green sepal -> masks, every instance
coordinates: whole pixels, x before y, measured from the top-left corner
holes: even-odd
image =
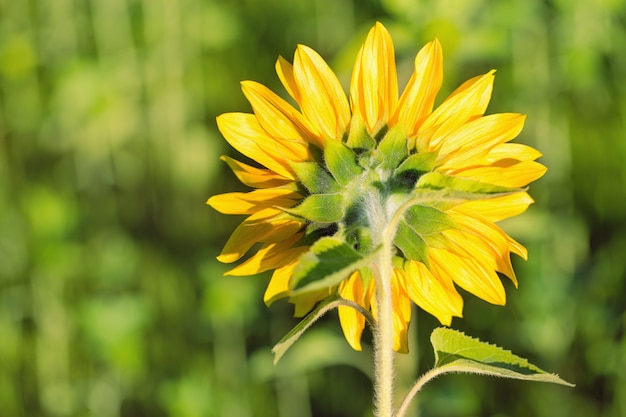
[[[403,217],[399,223],[396,235],[394,239],[394,243],[403,253],[407,259],[421,262],[428,266],[428,248],[433,237],[440,235],[440,232],[457,227],[456,222],[446,213],[432,206],[415,205],[408,208],[404,213]]]
[[[311,194],[331,193],[340,191],[340,188],[331,175],[317,162],[290,162],[290,166],[296,174],[299,180],[307,189]]]
[[[429,189],[440,190],[444,189],[458,191],[465,193],[478,194],[500,194],[523,191],[521,189],[511,188],[494,185],[468,179],[446,175],[436,172],[430,172],[421,176],[416,184],[416,188],[423,189]]]
[[[367,267],[376,251],[366,255],[360,254],[343,240],[336,237],[323,237],[312,246],[309,251],[302,255],[294,271],[291,284],[292,296],[308,292],[331,288],[337,285],[351,273],[360,268]]]
[[[351,122],[349,135],[346,141],[346,145],[350,148],[356,150],[371,150],[376,146],[376,142],[374,138],[368,134],[364,122],[358,113],[354,113]]]
[[[334,194],[314,194],[309,196],[299,205],[295,207],[283,210],[288,213],[295,216],[301,217],[313,222],[329,223],[338,221],[342,219],[344,214],[343,199],[341,194],[336,193]]]
[[[428,247],[425,241],[415,229],[403,219],[398,224],[398,225],[394,241],[395,246],[399,248],[407,259],[421,262],[428,266]]]
[[[388,131],[379,144],[377,150],[378,158],[380,158],[382,168],[387,169],[395,169],[408,155],[408,148],[406,132],[402,124],[398,124]]]
[[[342,143],[338,141],[328,139],[325,143],[324,154],[325,163],[334,178],[340,185],[345,186],[349,184],[353,180],[362,173],[362,168],[358,165],[356,154],[349,148]]]
[[[432,332],[430,340],[435,352],[435,367],[439,372],[470,373],[488,375],[509,378],[553,383],[570,386],[574,385],[563,380],[556,375],[548,373],[530,363],[525,359],[515,355],[509,351],[468,336],[461,332],[447,328],[437,328]]]
[[[418,205],[414,205],[407,209],[404,214],[404,218],[409,225],[418,233],[423,235],[434,234],[449,229],[457,227],[456,223],[451,216],[440,210],[432,206]]]
[[[396,175],[411,171],[419,175],[425,173],[432,171],[436,160],[437,154],[436,152],[422,152],[411,155],[398,166],[394,173]]]

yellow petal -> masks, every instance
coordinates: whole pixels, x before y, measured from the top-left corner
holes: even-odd
[[[266,208],[276,207],[287,208],[292,207],[303,197],[289,188],[269,188],[267,189],[259,189],[246,193],[238,192],[216,195],[209,198],[207,202],[211,206],[218,211],[225,214],[252,214]]]
[[[504,288],[500,279],[494,270],[489,270],[475,260],[458,256],[444,249],[430,248],[429,254],[430,258],[430,267],[434,275],[439,276],[447,276],[454,280],[460,287],[484,300],[493,304],[502,305],[506,304],[506,296]]]
[[[462,204],[463,207],[477,213],[481,216],[490,221],[495,222],[509,218],[523,213],[534,201],[527,192],[523,192],[506,195],[485,200],[476,200],[467,202]]]
[[[302,317],[309,313],[318,302],[330,296],[332,291],[328,289],[317,291],[294,296],[289,299],[289,302],[295,305],[295,309],[294,314],[295,317]]]
[[[322,58],[312,49],[303,45],[299,45],[294,56],[293,74],[300,96],[299,104],[303,114],[313,124],[319,128],[322,136],[336,140],[341,140],[348,127],[350,120],[350,111],[347,99],[338,79]]]
[[[300,102],[300,94],[294,78],[293,68],[292,64],[287,61],[282,57],[280,55],[275,65],[276,71],[283,85],[290,96],[298,103]]]
[[[444,232],[454,246],[453,251],[462,256],[479,259],[481,263],[489,268],[493,268],[509,277],[517,287],[517,281],[510,260],[510,252],[512,251],[524,257],[527,249],[512,239],[496,225],[474,212],[465,205],[461,205],[447,211],[459,225],[458,229]],[[495,261],[495,265],[488,261],[489,257]]]
[[[529,146],[516,143],[504,143],[491,149],[485,158],[485,165],[491,164],[500,160],[509,158],[524,161],[533,161],[542,156],[540,152]]]
[[[267,169],[262,169],[250,166],[224,155],[219,158],[226,162],[233,172],[242,183],[253,188],[268,188],[279,187],[288,184],[293,183],[293,181]]]
[[[486,269],[501,272],[510,278],[517,287],[517,281],[510,259],[510,252],[504,239],[504,247],[500,246],[484,237],[468,230],[454,229],[456,230],[448,230],[443,232],[448,240],[449,245],[446,249],[458,256],[474,260],[480,264]]]
[[[487,154],[489,150],[499,144],[510,141],[520,133],[524,124],[525,116],[520,114],[502,113],[478,118],[465,124],[453,133],[442,140],[439,150],[439,159],[445,161],[438,169],[459,168],[470,166],[476,163],[478,159]]]
[[[361,338],[365,323],[365,317],[353,307],[341,306],[338,309],[339,320],[345,337],[347,341],[354,350],[361,351]],[[366,309],[369,309],[369,300],[365,300],[365,293],[362,280],[360,275],[357,270],[341,283],[339,289],[339,293],[343,299],[352,301],[360,305]]]
[[[299,232],[303,224],[285,215],[282,211],[274,209],[263,209],[249,217],[237,227],[228,240],[221,253],[217,258],[220,262],[227,263],[235,262],[239,259],[257,242],[278,242],[286,239]]]
[[[303,234],[299,233],[284,241],[276,243],[266,243],[250,258],[241,264],[227,272],[223,275],[240,276],[248,276],[253,275],[273,269],[277,269],[293,261],[309,249],[307,246],[303,246],[293,247],[301,238]]]
[[[526,248],[518,242],[514,240],[514,239],[507,235],[507,239],[509,247],[509,250],[513,253],[517,254],[519,256],[523,259],[526,260],[528,259],[528,253]]]
[[[443,56],[441,46],[438,40],[435,39],[420,50],[415,59],[415,69],[398,103],[396,114],[394,118],[394,122],[405,124],[409,136],[411,137],[416,135],[424,119],[431,113],[436,96],[442,84],[443,78],[443,73],[442,69],[443,61]]]
[[[260,124],[269,135],[286,144],[304,160],[310,158],[308,150],[308,143],[313,143],[319,146],[324,145],[317,133],[314,133],[310,126],[301,114],[288,103],[263,85],[252,81],[245,81],[241,83],[244,94],[250,103]]]
[[[448,280],[448,277],[435,277],[424,264],[420,262],[410,261],[405,264],[406,285],[408,294],[413,302],[421,308],[434,316],[443,324],[449,326],[453,316],[462,317],[463,301],[461,297],[451,284],[449,285],[444,284],[442,280]]]
[[[239,113],[226,113],[217,117],[217,124],[220,131],[229,144],[234,148],[249,158],[258,162],[267,168],[286,178],[293,180],[296,178],[289,167],[288,161],[302,161],[302,159],[290,149],[269,136],[260,126],[255,116],[251,114]]]
[[[408,330],[411,317],[411,304],[410,299],[406,292],[404,275],[399,271],[394,269],[392,277],[392,296],[393,314],[394,340],[393,349],[398,352],[404,353],[408,353]]]
[[[290,263],[276,269],[273,274],[264,295],[264,301],[266,305],[270,305],[277,300],[288,296],[290,291],[290,282],[294,269],[297,264],[297,260],[295,260]]]
[[[354,68],[351,83],[350,93],[353,112],[358,113],[364,121],[367,129],[371,135],[375,135],[388,121],[395,109],[398,98],[398,85],[393,43],[390,35],[384,26],[380,23],[376,23],[369,33],[359,52]]]
[[[533,161],[519,161],[511,159],[505,159],[497,162],[491,165],[475,167],[456,171],[454,175],[479,181],[486,183],[505,187],[516,188],[523,187],[543,176],[547,170],[545,166]]]
[[[464,83],[456,90],[436,109],[428,116],[419,129],[416,144],[419,151],[436,151],[442,139],[451,134],[462,125],[484,114],[491,97],[495,70],[486,74],[472,78]]]

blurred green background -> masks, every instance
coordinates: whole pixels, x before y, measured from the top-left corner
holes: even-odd
[[[0,0],[0,416],[350,417],[371,415],[371,351],[353,352],[343,340],[335,314],[328,315],[274,368],[269,348],[296,323],[287,302],[266,308],[261,300],[268,277],[221,277],[226,268],[214,259],[241,217],[220,215],[204,204],[211,194],[243,189],[217,157],[232,152],[215,128],[215,116],[225,111],[250,111],[237,83],[245,79],[257,80],[282,93],[273,65],[279,54],[291,60],[296,44],[305,43],[320,52],[347,84],[356,51],[374,21],[383,21],[394,37],[401,81],[408,80],[415,54],[424,43],[438,36],[444,48],[444,84],[439,100],[467,78],[497,68],[496,84],[489,113],[513,111],[529,114],[526,127],[519,140],[540,149],[549,173],[530,188],[537,204],[503,227],[530,249],[529,262],[514,259],[520,284],[517,291],[507,281],[508,306],[497,308],[466,295],[465,318],[453,321],[453,327],[508,348],[577,385],[573,388],[472,376],[447,376],[427,385],[412,416],[626,416],[626,133],[626,3],[619,0],[429,0],[324,0],[302,1],[270,0]],[[399,357],[398,394],[433,363],[427,336],[438,323],[420,310],[412,325],[411,354]]]

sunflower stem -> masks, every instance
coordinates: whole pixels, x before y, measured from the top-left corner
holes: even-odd
[[[394,358],[393,341],[393,312],[391,283],[392,269],[390,248],[383,247],[379,260],[378,265],[379,278],[377,284],[377,303],[378,317],[375,335],[375,391],[376,413],[376,417],[393,417],[393,385],[394,373],[393,362]]]
[[[393,241],[397,223],[389,220],[384,205],[379,199],[376,209],[372,210],[372,205],[370,205],[369,221],[373,231],[380,239],[381,249],[376,260],[376,289],[377,317],[374,340],[375,364],[375,399],[376,417],[393,417],[394,413],[393,401],[394,359],[394,339],[393,316],[392,281],[393,267],[392,263],[393,251]]]

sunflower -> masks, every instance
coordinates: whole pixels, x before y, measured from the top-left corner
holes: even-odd
[[[518,285],[511,263],[511,252],[526,259],[526,249],[495,225],[499,221],[520,214],[533,202],[523,187],[542,176],[547,169],[535,161],[541,154],[531,147],[511,142],[522,130],[525,115],[509,113],[484,115],[492,93],[495,70],[468,80],[434,109],[434,101],[442,83],[442,48],[437,39],[429,43],[416,55],[414,71],[403,92],[399,95],[393,42],[383,24],[375,23],[356,57],[348,98],[334,73],[320,55],[307,46],[298,45],[291,64],[280,56],[276,64],[276,73],[296,107],[258,82],[242,81],[242,89],[254,113],[225,113],[217,118],[218,128],[232,147],[261,166],[252,166],[226,156],[221,156],[242,183],[254,189],[246,193],[228,193],[210,197],[207,203],[222,213],[248,216],[232,233],[217,260],[230,264],[253,252],[246,260],[225,274],[240,276],[274,271],[264,296],[266,305],[286,296],[295,306],[295,316],[305,316],[320,300],[339,295],[377,316],[376,268],[367,262],[380,246],[380,236],[388,225],[393,224],[391,292],[393,308],[394,350],[404,352],[408,351],[407,332],[411,317],[411,301],[449,326],[453,317],[462,317],[463,301],[457,286],[492,304],[505,305],[506,295],[500,276],[505,276]],[[366,318],[360,310],[341,305],[338,316],[345,336],[352,348],[359,350]],[[310,272],[321,273],[323,279],[313,280]]]

